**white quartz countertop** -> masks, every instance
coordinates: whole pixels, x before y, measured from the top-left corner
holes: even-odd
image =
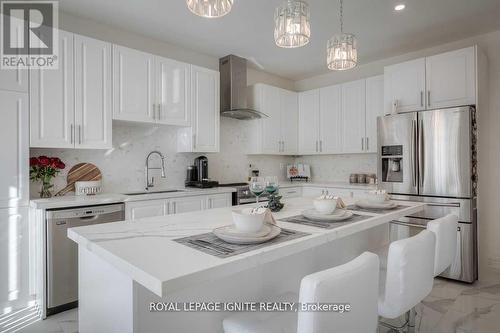
[[[353,189],[368,190],[377,189],[377,184],[362,184],[336,181],[330,182],[325,182],[309,181],[307,182],[303,181],[299,181],[291,182],[288,181],[280,183],[280,187],[284,188],[295,187],[309,187],[332,188]]]
[[[420,211],[425,204],[404,201],[400,204],[408,207],[385,214],[360,214],[372,216],[371,218],[329,230],[297,224],[277,221],[279,226],[308,233],[308,236],[261,248],[245,253],[222,259],[178,243],[173,239],[209,232],[215,228],[232,223],[231,207],[120,222],[108,223],[68,229],[68,237],[160,297],[165,297],[171,292],[188,288],[192,285],[232,274],[341,238],[388,222],[394,219]],[[274,215],[277,220],[300,214],[305,208],[312,208],[312,198],[293,198],[285,200],[285,208]],[[346,198],[346,203],[353,202]]]
[[[105,204],[112,203],[127,202],[160,199],[174,198],[199,195],[205,195],[225,193],[231,193],[236,191],[236,189],[231,187],[217,187],[215,188],[200,189],[194,188],[182,188],[175,192],[154,192],[162,190],[153,190],[149,193],[131,195],[111,193],[91,196],[81,196],[69,195],[44,199],[30,200],[30,207],[37,209],[47,209],[86,206]]]

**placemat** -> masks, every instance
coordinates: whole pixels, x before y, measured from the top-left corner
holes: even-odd
[[[303,237],[311,234],[293,230],[281,228],[281,233],[273,239],[263,243],[257,244],[250,244],[244,245],[227,243],[215,236],[212,232],[185,237],[173,240],[179,243],[217,257],[222,258],[226,258],[251,251],[268,246]]]
[[[349,220],[334,222],[336,221],[328,222],[310,220],[302,215],[298,215],[286,218],[281,219],[279,220],[285,222],[301,224],[316,227],[326,229],[332,229],[336,228],[356,222],[372,218],[372,216],[354,214]]]
[[[376,214],[385,214],[389,213],[403,209],[408,208],[408,206],[400,205],[390,209],[377,209],[363,208],[356,206],[358,205],[353,204],[353,205],[346,206],[348,210],[355,211],[371,213]]]

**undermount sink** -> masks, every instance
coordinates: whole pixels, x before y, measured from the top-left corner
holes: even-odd
[[[184,192],[184,190],[174,189],[172,190],[167,190],[151,191],[135,192],[129,193],[125,193],[125,195],[133,196],[136,195],[153,194],[170,193],[180,192]]]

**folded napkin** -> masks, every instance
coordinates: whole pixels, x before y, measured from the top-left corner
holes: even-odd
[[[346,207],[346,205],[340,197],[335,197],[335,198],[337,201],[337,208],[341,209],[345,209]]]

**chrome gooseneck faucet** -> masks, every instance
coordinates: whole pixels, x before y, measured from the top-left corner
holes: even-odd
[[[161,170],[161,176],[162,178],[166,178],[164,157],[161,152],[157,151],[153,151],[148,154],[146,158],[145,169],[146,190],[149,190],[149,188],[154,187],[154,177],[149,178],[149,170],[157,169]],[[161,167],[157,168],[159,167],[153,168],[149,167],[149,163],[150,157],[155,154],[160,157],[161,163]]]

